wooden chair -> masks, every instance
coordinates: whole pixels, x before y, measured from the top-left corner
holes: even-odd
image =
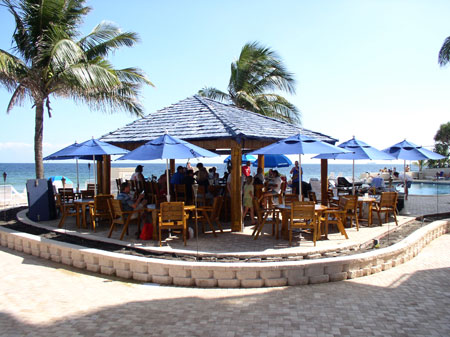
[[[122,179],[120,178],[116,179],[115,178],[117,189],[117,191],[120,191],[121,186],[122,182]]]
[[[254,195],[257,200],[258,200],[262,197],[263,193],[263,191],[264,185],[262,184],[254,184]]]
[[[109,231],[108,238],[110,238],[116,224],[123,225],[123,229],[121,233],[120,240],[122,240],[126,232],[128,235],[128,229],[129,223],[133,221],[137,221],[138,227],[138,231],[140,230],[140,226],[141,214],[144,210],[143,209],[130,211],[123,211],[121,201],[116,199],[108,199],[109,209],[111,220],[111,226]]]
[[[330,212],[334,210],[340,211],[344,211],[345,215],[342,220],[344,224],[344,226],[347,221],[347,219],[350,219],[350,227],[352,227],[353,222],[352,220],[354,219],[358,231],[359,231],[359,227],[358,214],[357,210],[358,208],[358,198],[357,196],[349,195],[339,196],[338,207],[330,207],[329,210]]]
[[[253,203],[254,211],[258,219],[258,223],[255,227],[252,233],[252,237],[256,240],[261,233],[266,223],[272,224],[272,236],[276,236],[277,240],[279,237],[279,211],[271,204],[267,207],[262,207],[259,202],[255,199],[253,199]],[[270,215],[272,217],[268,220]]]
[[[299,201],[298,196],[298,194],[285,194],[284,199],[284,203],[287,204],[292,204],[293,202],[297,202]]]
[[[311,201],[307,202],[293,202],[291,206],[291,215],[289,221],[289,246],[292,246],[293,228],[304,229],[308,229],[312,231],[314,246],[316,246],[317,235],[318,229],[318,221],[315,214],[315,207],[314,202]]]
[[[59,209],[60,215],[61,213],[61,218],[58,224],[59,229],[60,227],[61,229],[63,225],[67,217],[68,217],[72,216],[77,217],[77,225],[79,222],[79,214],[77,211],[76,205],[73,203],[73,199],[70,201],[64,201],[64,200],[60,194],[56,194],[56,205]]]
[[[87,186],[87,190],[91,190],[95,191],[96,189],[96,185],[91,183],[88,183]]]
[[[96,231],[97,224],[100,219],[107,219],[111,222],[111,214],[110,212],[108,200],[113,199],[113,195],[107,194],[102,194],[94,197],[94,203],[93,207],[90,207],[89,210],[91,220],[91,224],[94,232]]]
[[[345,224],[348,214],[349,210],[353,210],[354,208],[353,204],[355,200],[345,197],[341,197],[339,200],[339,207],[335,208],[330,208],[324,212],[325,222],[325,236],[327,237],[329,229],[329,224],[336,224],[339,231],[343,235],[348,239],[348,236],[345,230],[344,224]],[[331,215],[334,219],[329,219]],[[357,215],[356,218],[357,220]],[[359,229],[359,224],[358,227]]]
[[[160,204],[159,223],[159,240],[160,248],[162,245],[162,238],[161,233],[163,229],[173,230],[174,229],[181,229],[185,246],[187,245],[186,241],[187,237],[187,216],[184,209],[184,202],[163,202]]]
[[[81,198],[84,199],[94,199],[94,191],[92,190],[82,190],[81,193]]]
[[[144,186],[145,198],[149,204],[156,204],[156,195],[153,190],[153,183],[150,181],[145,181]]]
[[[159,206],[161,202],[165,202],[167,200],[165,196],[164,195],[160,193],[159,186],[157,182],[152,182],[152,189],[154,197],[154,203],[158,206]]]
[[[317,200],[316,193],[312,191],[308,191],[308,197],[309,201],[313,201],[316,205],[317,204]]]
[[[397,192],[382,192],[381,196],[380,201],[375,203],[375,210],[377,213],[380,226],[382,224],[381,220],[380,213],[385,213],[385,222],[388,222],[388,219],[389,213],[392,213],[396,224],[398,227],[398,224],[396,214],[396,208],[397,204],[398,194]]]
[[[338,198],[337,200],[334,196],[334,193],[332,189],[327,189],[327,199],[328,207],[339,207],[339,205]]]
[[[207,206],[197,207],[197,211],[200,215],[197,214],[197,220],[202,223],[202,233],[206,232],[205,231],[205,223],[207,223],[211,229],[215,237],[216,235],[214,227],[214,222],[216,223],[221,233],[223,233],[223,229],[219,218],[224,200],[222,196],[218,196],[213,199],[213,206]]]
[[[58,194],[60,194],[61,198],[61,199],[64,203],[73,202],[71,201],[75,200],[75,194],[73,188],[58,188]]]
[[[186,191],[186,185],[184,184],[174,184],[173,187],[175,201],[182,201],[186,203],[187,202]]]
[[[197,201],[198,205],[202,206],[206,206],[208,205],[207,190],[205,186],[203,185],[198,185]],[[194,191],[193,194],[194,196]]]

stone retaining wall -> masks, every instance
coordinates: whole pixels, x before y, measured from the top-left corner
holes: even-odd
[[[423,247],[436,238],[450,231],[450,221],[443,220],[434,222],[418,230],[402,241],[389,247],[355,255],[314,260],[304,260],[292,262],[244,263],[214,263],[175,261],[131,256],[122,254],[87,248],[81,246],[59,242],[29,234],[15,231],[4,227],[0,227],[0,245],[46,259],[78,268],[107,275],[114,275],[122,278],[168,285],[206,287],[234,288],[239,287],[264,287],[312,284],[339,281],[368,275],[386,270],[408,261],[417,255]]]

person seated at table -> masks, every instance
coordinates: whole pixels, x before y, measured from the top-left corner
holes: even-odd
[[[122,209],[125,211],[130,211],[144,208],[147,204],[147,200],[144,199],[144,194],[142,193],[135,199],[132,198],[130,194],[130,184],[127,182],[125,182],[121,184],[120,188],[120,192],[117,197],[117,200],[120,200],[122,205]],[[138,215],[133,213],[132,218],[132,219],[136,218]]]
[[[166,197],[167,193],[167,185],[166,176],[166,172],[164,172],[158,179],[157,184],[158,182],[159,193],[159,197]]]
[[[264,180],[263,169],[262,167],[258,167],[257,170],[257,174],[254,176],[253,180],[253,184],[256,185],[260,184],[260,185],[264,184]]]
[[[144,183],[145,179],[145,178],[142,172],[143,172],[143,166],[138,164],[135,170],[135,171],[131,177],[130,180],[138,181]]]
[[[282,180],[277,170],[273,170],[273,177],[271,181],[269,183],[267,187],[267,191],[263,194],[263,204],[265,205],[267,202],[268,198],[275,195],[279,195],[281,191],[281,188]]]
[[[173,184],[183,184],[184,176],[185,176],[184,172],[184,168],[182,166],[178,166],[177,168],[177,172],[173,174],[173,175],[170,180],[170,183]]]
[[[186,174],[183,179],[183,184],[185,185],[186,191],[186,204],[192,204],[193,197],[193,193],[192,188],[193,184],[195,184],[194,172],[191,168],[191,170],[187,170]]]
[[[273,179],[274,177],[274,171],[273,169],[269,169],[269,170],[265,175],[265,177],[264,184],[267,189]]]
[[[209,186],[209,177],[208,173],[206,169],[202,163],[198,163],[197,166],[198,170],[195,174],[196,176],[196,180],[198,184],[207,187]]]

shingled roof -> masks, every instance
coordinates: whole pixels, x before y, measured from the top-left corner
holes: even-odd
[[[112,132],[101,137],[100,140],[118,145],[129,143],[142,144],[167,132],[171,135],[187,141],[199,141],[225,139],[244,140],[249,139],[264,141],[275,141],[299,133],[333,144],[338,140],[326,135],[299,127],[295,125],[268,117],[200,96],[194,95],[148,115]]]

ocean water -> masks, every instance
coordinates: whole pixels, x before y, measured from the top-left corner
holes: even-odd
[[[18,192],[24,191],[27,179],[35,179],[35,165],[31,163],[0,163],[0,174],[7,172],[6,182],[0,177],[1,184],[13,185]],[[44,170],[46,179],[52,176],[64,176],[69,178],[76,187],[77,176],[75,163],[44,163]],[[94,176],[93,165],[89,166],[86,161],[80,161],[78,166],[79,170],[79,174],[80,188],[83,189],[87,181],[93,182]],[[352,164],[334,164],[329,162],[328,167],[328,174],[334,172],[335,176],[341,175],[347,177],[352,177]],[[361,164],[355,163],[355,177],[359,177],[363,172],[377,172],[385,167],[391,168],[390,166],[379,164]],[[159,177],[164,171],[166,167],[165,164],[155,164],[147,162],[143,162],[144,168],[144,176],[149,177],[152,175]],[[320,178],[320,164],[303,164],[303,180],[308,181],[311,177]],[[221,163],[204,165],[207,167],[215,166],[221,178],[226,170],[226,164]],[[112,162],[111,167],[130,167],[135,168],[137,164],[121,163],[119,164]],[[292,167],[280,168],[277,170],[283,175],[290,177],[289,173]],[[252,174],[256,174],[256,168],[252,167]],[[176,162],[176,167],[180,164]]]

